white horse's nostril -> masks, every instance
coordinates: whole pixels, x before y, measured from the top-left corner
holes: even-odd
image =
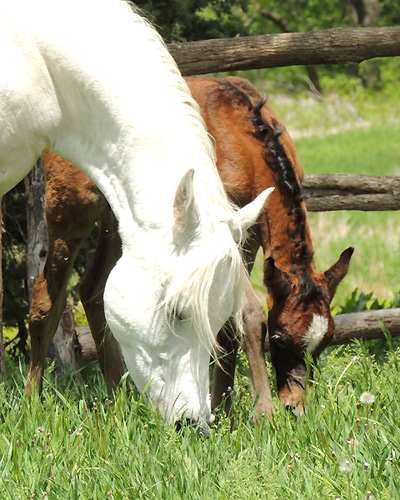
[[[200,434],[207,438],[211,437],[210,436],[210,426],[215,420],[215,416],[212,414],[208,422],[203,421],[199,423],[198,419],[194,419],[188,418],[179,420],[175,422],[175,428],[177,432],[183,431],[187,427],[193,429],[198,430]]]

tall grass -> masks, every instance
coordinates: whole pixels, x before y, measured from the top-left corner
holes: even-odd
[[[22,395],[25,367],[9,366],[9,379],[0,383],[2,406],[0,413],[0,471],[1,499],[14,500],[34,498],[67,499],[241,499],[309,499],[313,498],[391,500],[398,497],[398,479],[400,463],[400,436],[398,429],[400,402],[394,389],[400,377],[400,348],[387,343],[376,355],[368,344],[357,343],[350,347],[341,347],[324,354],[315,376],[316,382],[305,417],[299,419],[279,408],[271,421],[253,424],[247,369],[242,354],[239,364],[233,428],[230,432],[231,421],[221,417],[208,440],[186,427],[179,433],[163,422],[158,413],[147,408],[140,397],[122,388],[110,399],[96,367],[86,374],[86,384],[77,384],[72,376],[57,384],[46,371],[43,395],[26,400]],[[359,397],[366,391],[375,396],[374,403],[363,404]]]

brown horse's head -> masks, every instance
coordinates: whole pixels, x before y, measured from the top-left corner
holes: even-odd
[[[297,409],[298,413],[302,414],[307,372],[304,356],[307,350],[315,360],[332,339],[334,323],[330,310],[330,303],[338,285],[348,271],[350,261],[354,248],[348,248],[341,255],[338,261],[324,273],[319,273],[314,270],[313,266],[294,268],[285,271],[278,268],[272,257],[266,259],[264,265],[264,280],[268,290],[267,300],[269,313],[268,320],[269,347],[271,354],[271,359],[276,371],[278,392],[281,403],[288,407]]]

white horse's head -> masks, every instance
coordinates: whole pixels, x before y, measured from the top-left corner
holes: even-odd
[[[183,178],[176,192],[173,210],[173,224],[166,245],[152,250],[153,259],[129,258],[125,253],[110,275],[105,292],[106,316],[110,327],[120,343],[128,369],[139,390],[145,390],[147,397],[168,422],[173,422],[183,417],[196,424],[212,422],[209,395],[208,370],[210,353],[214,345],[216,334],[231,316],[240,322],[245,273],[237,241],[256,220],[272,189],[264,192],[251,204],[233,214],[228,219],[215,221],[210,231],[210,224],[203,225],[193,189],[193,171],[189,171]],[[128,281],[126,276],[132,276],[136,283]]]

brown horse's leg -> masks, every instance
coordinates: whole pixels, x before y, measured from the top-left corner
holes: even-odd
[[[213,380],[213,389],[211,403],[213,409],[219,406],[224,401],[225,414],[229,416],[231,412],[232,402],[232,391],[233,391],[237,352],[239,347],[238,339],[235,331],[228,322],[217,335],[217,345],[221,348],[221,352],[217,354],[219,360],[215,361]]]
[[[125,371],[120,346],[113,336],[106,322],[104,312],[103,295],[105,284],[110,272],[121,255],[121,242],[117,230],[117,222],[111,210],[108,207],[102,211],[100,230],[94,258],[80,285],[80,295],[89,323],[92,335],[95,341],[98,359],[101,369],[112,389],[118,385]]]
[[[49,344],[55,332],[66,303],[67,285],[76,257],[81,246],[92,230],[94,225],[105,205],[104,199],[90,179],[73,165],[65,162],[62,158],[47,152],[44,156],[44,165],[46,176],[46,189],[45,208],[48,232],[49,250],[44,270],[34,286],[34,294],[28,320],[31,339],[31,362],[24,394],[29,395],[35,388],[39,391]]]
[[[243,347],[246,352],[251,376],[253,401],[257,403],[256,411],[260,415],[266,415],[270,416],[274,408],[272,402],[271,393],[264,352],[264,343],[267,323],[264,308],[248,280],[246,288],[246,302],[243,313],[244,336],[242,340]],[[231,392],[233,388],[238,346],[237,332],[225,326],[223,330],[217,335],[217,343],[223,348],[223,354],[220,366],[216,365],[214,371],[214,381],[212,397],[212,408],[216,407],[226,398],[225,410],[228,416],[231,410],[232,400]],[[244,252],[244,259],[250,274],[259,246],[255,234],[254,237],[248,240]]]
[[[249,283],[246,290],[246,303],[243,315],[244,329],[243,344],[248,360],[251,378],[253,401],[257,403],[256,410],[258,415],[263,416],[270,416],[274,409],[265,359],[264,347],[267,330],[267,322],[264,308],[260,300]]]
[[[31,361],[24,394],[28,397],[34,389],[39,391],[49,345],[58,325],[61,315],[65,308],[67,283],[72,271],[73,265],[80,247],[85,239],[80,239],[69,241],[53,237],[49,230],[49,252],[44,269],[34,287],[34,293],[28,319],[29,329],[31,340]],[[56,231],[61,235],[63,231]]]

